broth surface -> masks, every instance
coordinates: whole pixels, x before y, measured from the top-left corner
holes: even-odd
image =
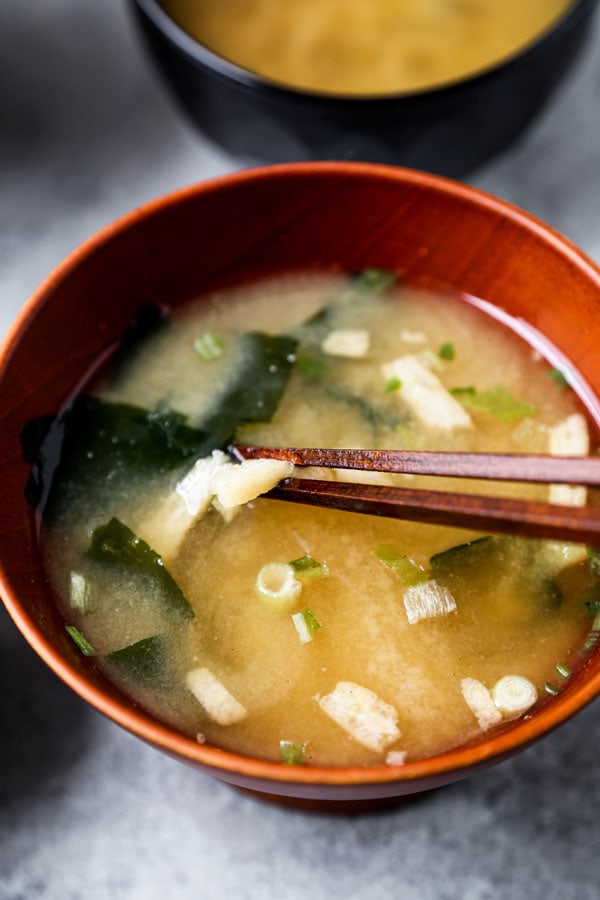
[[[389,751],[407,753],[409,760],[431,755],[478,737],[483,729],[463,695],[464,679],[475,679],[489,689],[504,675],[518,674],[531,680],[543,698],[545,684],[561,683],[556,664],[574,669],[592,620],[583,600],[596,585],[583,548],[525,539],[491,537],[474,532],[319,509],[260,498],[238,509],[231,519],[212,507],[173,542],[175,489],[194,459],[173,468],[120,476],[115,466],[93,481],[83,464],[72,479],[58,475],[57,500],[45,517],[41,540],[48,571],[66,617],[94,647],[98,663],[136,702],[189,735],[220,747],[277,760],[282,740],[303,746],[305,764],[381,764]],[[93,384],[93,393],[110,404],[125,403],[152,410],[178,410],[195,426],[208,421],[216,398],[223,398],[246,364],[244,332],[296,335],[290,378],[272,420],[242,425],[236,432],[237,443],[289,446],[372,447],[547,452],[553,428],[573,416],[582,418],[578,400],[538,354],[514,334],[462,299],[394,286],[377,292],[331,274],[288,275],[218,292],[180,311],[143,343],[118,371]],[[193,609],[194,617],[184,619],[165,607],[152,571],[141,574],[90,557],[91,534],[114,516],[153,548]],[[319,703],[340,681],[364,686],[396,711],[400,736],[378,752],[362,744],[325,713]],[[405,357],[417,358],[469,415],[470,426],[447,428],[442,415],[437,424],[425,426],[407,398],[408,383],[396,384],[382,367]],[[411,623],[406,608],[407,583],[381,561],[376,550],[392,546],[451,593],[457,609]],[[273,610],[255,591],[260,568],[272,562],[286,563],[307,556],[327,566],[328,576],[302,579],[301,595],[290,610]],[[217,723],[186,686],[187,672],[205,668],[248,712],[242,720],[225,725]],[[142,674],[105,658],[108,654],[159,634],[168,662]],[[323,351],[328,337],[338,333],[368,333],[367,353],[354,357]],[[388,483],[482,491],[479,483],[378,474],[372,478]],[[500,386],[510,398],[511,414],[502,418],[488,407],[467,404]],[[308,608],[321,626],[305,644],[300,640],[291,615]],[[73,572],[93,588],[94,604],[89,611],[73,608]],[[486,492],[547,497],[547,486],[487,485]],[[193,346],[199,335],[213,335],[219,352],[204,360]],[[324,477],[353,477],[331,472]]]
[[[572,4],[570,0],[429,0],[246,0],[162,0],[163,7],[181,27],[216,53],[239,65],[285,85],[323,92],[357,95],[413,91],[440,85],[468,76],[503,60],[537,38]]]

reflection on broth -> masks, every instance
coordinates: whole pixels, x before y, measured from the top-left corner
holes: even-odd
[[[290,472],[287,463],[232,464],[224,450],[229,443],[542,452],[576,455],[589,453],[588,427],[577,398],[559,373],[510,330],[461,299],[400,286],[389,273],[373,269],[352,278],[329,274],[284,275],[219,292],[166,318],[146,311],[128,332],[117,364],[53,422],[32,473],[29,498],[43,507],[42,546],[47,568],[72,637],[139,705],[199,741],[292,765],[397,765],[453,748],[521,715],[562,688],[596,641],[600,598],[600,558],[583,546],[497,536],[287,504],[256,497]],[[381,482],[432,487],[434,479],[372,473]],[[62,460],[55,472],[49,468],[50,445],[62,441]],[[547,486],[518,486],[519,495],[547,497]],[[587,498],[574,488],[560,502],[580,504]],[[452,488],[477,492],[479,484],[452,482]],[[356,472],[329,472],[323,477],[356,478]],[[497,492],[515,492],[514,486],[495,485]],[[40,433],[32,424],[24,436]]]
[[[571,4],[572,0],[427,0],[243,0],[162,0],[163,7],[182,28],[219,55],[241,66],[285,85],[319,91],[353,95],[398,92],[424,89],[468,76],[493,65],[529,44],[550,27]]]

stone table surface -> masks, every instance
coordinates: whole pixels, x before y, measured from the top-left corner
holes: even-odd
[[[510,898],[596,900],[600,895],[599,812],[600,796],[600,704],[596,703],[537,745],[501,766],[386,813],[341,817],[293,812],[257,801],[161,755],[88,708],[37,659],[2,610],[0,614],[0,900],[161,900],[165,898],[300,900],[342,897],[423,900]],[[53,266],[93,231],[135,206],[172,189],[237,168],[236,163],[202,138],[179,114],[140,47],[125,5],[119,0],[2,0],[0,9],[0,333],[4,332],[29,294]],[[509,152],[471,175],[470,181],[517,204],[553,224],[600,263],[600,18],[582,56],[547,110]]]

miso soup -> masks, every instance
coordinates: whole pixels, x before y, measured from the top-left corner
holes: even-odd
[[[397,765],[456,747],[531,711],[560,691],[594,645],[600,626],[600,560],[596,552],[581,545],[502,536],[296,505],[261,496],[290,471],[286,462],[234,463],[226,452],[231,443],[278,446],[448,449],[586,455],[595,450],[596,438],[568,378],[508,327],[489,317],[475,301],[405,286],[388,272],[369,270],[353,277],[332,273],[290,273],[220,290],[176,311],[142,309],[109,367],[51,423],[30,423],[23,437],[32,444],[47,429],[32,469],[29,494],[42,513],[41,544],[47,570],[68,630],[77,644],[136,704],[198,741],[266,759],[304,765]],[[495,484],[483,489],[577,505],[591,501],[584,488]],[[376,473],[367,478],[382,483],[481,492],[482,484]],[[309,469],[306,477],[367,480],[366,474]]]
[[[270,79],[292,87],[339,94],[358,95],[412,91],[437,86],[477,73],[511,56],[548,30],[571,4],[572,0],[437,0],[259,0],[162,0],[162,6],[181,27],[216,53],[237,64]]]

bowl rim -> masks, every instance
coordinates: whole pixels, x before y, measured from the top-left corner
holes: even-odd
[[[352,786],[427,781],[453,773],[472,771],[500,761],[545,735],[582,709],[600,693],[600,669],[588,679],[579,678],[574,686],[549,702],[533,715],[517,720],[502,730],[434,756],[405,763],[397,767],[386,765],[350,767],[320,766],[293,767],[202,744],[162,724],[143,711],[130,705],[125,697],[119,700],[88,681],[84,670],[68,660],[55,648],[12,590],[9,569],[0,553],[0,592],[7,611],[29,644],[54,672],[82,698],[97,710],[133,734],[173,756],[211,771],[227,773],[265,784]],[[95,254],[121,234],[161,212],[201,197],[255,182],[294,178],[338,176],[389,180],[440,192],[470,205],[488,210],[528,231],[579,270],[600,294],[600,268],[578,247],[552,227],[523,209],[477,188],[431,173],[379,164],[323,161],[278,164],[233,172],[181,188],[147,202],[104,226],[77,247],[50,272],[25,303],[0,345],[0,380],[16,345],[25,334],[27,325],[49,293],[87,258]]]
[[[413,90],[380,92],[358,95],[312,90],[280,82],[246,68],[222,56],[183,29],[164,9],[160,0],[131,0],[147,17],[168,42],[195,65],[243,88],[253,90],[272,100],[287,100],[319,106],[338,105],[346,108],[397,103],[447,102],[453,94],[460,93],[470,86],[484,83],[511,66],[526,64],[530,59],[547,48],[594,10],[599,0],[573,0],[553,22],[523,45],[500,59],[470,74],[440,84]]]

